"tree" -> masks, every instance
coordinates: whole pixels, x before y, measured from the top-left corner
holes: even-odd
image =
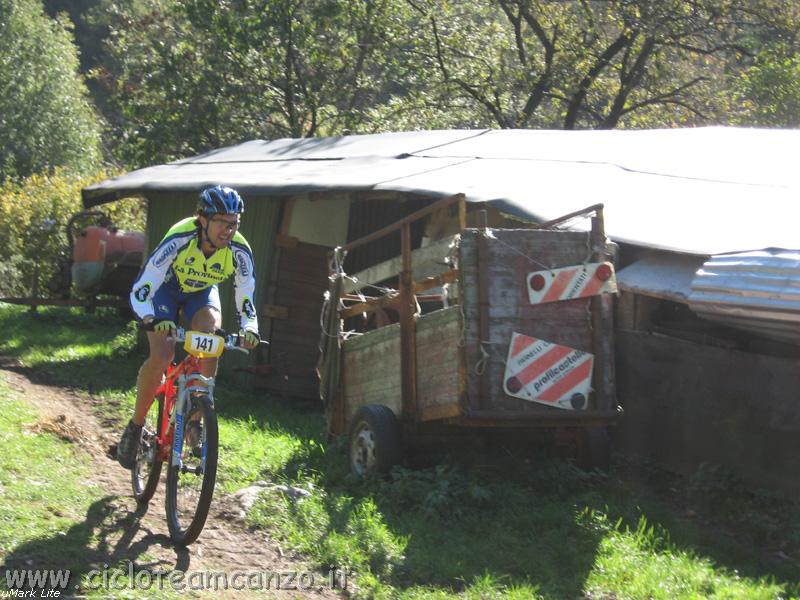
[[[749,53],[737,36],[753,16],[745,0],[665,0],[657,2],[646,0],[568,0],[561,2],[540,0],[408,0],[429,21],[423,48],[440,73],[443,84],[456,96],[470,101],[501,127],[613,128],[618,126],[669,125],[704,122],[718,116],[706,109],[715,95],[712,90],[722,80],[729,57]]]
[[[744,61],[729,73],[728,91],[730,89],[732,121],[737,124],[776,127],[800,127],[800,6],[795,0],[760,0],[758,7],[762,18],[759,27],[752,30],[750,44],[754,51],[752,58]]]
[[[95,76],[112,87],[116,104],[122,115],[119,150],[124,160],[133,165],[149,164],[255,138],[302,137],[374,130],[398,123],[410,124],[395,98],[420,88],[418,73],[405,63],[408,7],[402,0],[246,0],[222,3],[210,0],[145,0],[116,8],[107,45],[109,58]]]
[[[78,59],[69,28],[64,22],[46,17],[39,0],[0,0],[0,137],[0,180],[25,176],[58,167],[67,167],[78,172],[88,172],[99,164],[100,129],[97,117],[87,98],[86,88],[78,73]]]

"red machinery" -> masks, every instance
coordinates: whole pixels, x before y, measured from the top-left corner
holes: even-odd
[[[102,294],[120,296],[127,296],[141,266],[144,252],[144,234],[137,232],[127,232],[117,229],[103,213],[92,212],[74,215],[66,227],[71,247],[71,280],[77,292],[83,295],[93,295]],[[75,236],[75,224],[84,217],[92,214],[101,216],[98,224],[84,227]]]
[[[0,301],[31,306],[33,310],[40,305],[86,306],[89,310],[97,306],[114,306],[122,308],[128,306],[127,296],[142,264],[144,252],[144,234],[119,230],[105,213],[98,211],[82,211],[72,216],[66,226],[68,249],[64,256],[57,264],[52,277],[45,285],[52,296],[48,298],[38,297],[38,287],[35,282],[32,297],[22,298],[0,298]],[[98,295],[113,296],[118,298],[97,299]],[[72,292],[81,297],[71,299]]]

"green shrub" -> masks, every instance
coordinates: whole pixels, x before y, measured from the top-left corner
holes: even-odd
[[[416,511],[421,511],[430,517],[442,520],[453,520],[462,517],[466,511],[479,510],[493,499],[491,490],[479,484],[456,467],[444,463],[432,468],[415,470],[410,470],[399,467],[394,468],[388,481],[380,480],[376,481],[380,491],[380,497],[397,509]]]
[[[110,176],[104,172],[100,172],[91,177],[77,176],[65,170],[57,170],[51,174],[39,174],[17,181],[8,180],[0,186],[0,238],[5,242],[0,248],[0,297],[17,296],[27,296],[33,293],[35,281],[38,286],[40,296],[46,295],[45,283],[52,277],[59,259],[66,257],[68,245],[65,227],[72,214],[84,209],[81,203],[81,188]],[[144,231],[145,209],[142,200],[132,199],[101,206],[119,228]]]

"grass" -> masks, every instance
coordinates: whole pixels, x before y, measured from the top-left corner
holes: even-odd
[[[40,417],[31,407],[12,397],[8,386],[0,379],[0,443],[4,451],[0,454],[0,487],[3,499],[0,505],[0,554],[4,555],[32,539],[47,537],[65,537],[73,523],[85,515],[85,510],[94,501],[102,497],[102,490],[86,481],[92,476],[87,470],[85,457],[75,454],[69,444],[50,434],[34,434],[29,429]],[[71,565],[71,556],[76,548],[63,545],[54,548],[53,561],[61,567]]]
[[[777,598],[800,597],[800,578],[795,565],[770,559],[777,547],[791,554],[800,549],[800,513],[796,505],[769,494],[747,490],[728,474],[708,465],[691,480],[683,483],[653,467],[620,463],[610,477],[583,473],[570,464],[536,455],[502,456],[485,451],[466,462],[463,457],[445,458],[423,469],[396,468],[389,477],[361,481],[348,474],[341,444],[325,442],[321,415],[292,409],[240,388],[222,378],[217,391],[221,446],[218,491],[231,492],[261,479],[308,489],[311,495],[296,501],[277,494],[263,494],[247,517],[250,526],[266,529],[286,549],[300,553],[320,567],[350,568],[357,576],[356,597],[417,598]],[[34,317],[17,308],[0,305],[0,320],[5,332],[0,354],[10,354],[54,384],[71,386],[114,399],[116,419],[123,420],[132,406],[134,375],[143,357],[135,348],[135,329],[109,311],[90,316],[75,311],[49,309]],[[44,516],[35,519],[44,528]]]

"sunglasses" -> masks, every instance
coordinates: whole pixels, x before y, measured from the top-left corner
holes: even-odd
[[[228,231],[232,231],[238,228],[240,224],[239,220],[234,221],[230,221],[222,218],[211,218],[209,221],[212,223],[216,223],[223,227]]]

